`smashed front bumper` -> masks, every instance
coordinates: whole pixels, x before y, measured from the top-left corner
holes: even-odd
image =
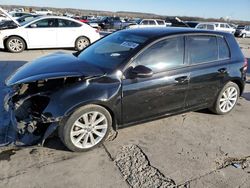
[[[24,119],[17,118],[17,116],[16,112],[18,107],[20,108],[20,104],[17,103],[19,102],[14,103],[13,101],[13,97],[19,94],[17,93],[19,92],[11,91],[5,96],[4,101],[4,108],[6,112],[8,112],[12,128],[15,132],[16,133],[13,139],[15,140],[14,143],[16,145],[31,145],[38,144],[43,145],[45,141],[57,128],[59,123],[62,119],[61,117],[47,117],[43,113],[39,114],[38,113],[36,117],[29,113],[29,117]],[[35,94],[20,100],[22,105],[26,100],[30,100],[31,98],[35,96],[39,96],[39,94]],[[14,135],[13,132],[12,135]]]

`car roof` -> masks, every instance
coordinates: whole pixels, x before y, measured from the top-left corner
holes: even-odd
[[[29,22],[22,26],[25,27],[29,24],[33,23],[42,19],[64,19],[76,22],[82,25],[83,25],[85,24],[75,19],[64,16],[58,16],[44,15],[40,15],[40,16],[33,18],[35,19]]]
[[[144,36],[150,38],[161,38],[167,36],[179,34],[205,34],[218,35],[227,36],[225,35],[230,35],[229,33],[217,31],[209,30],[203,30],[191,28],[172,27],[164,27],[160,28],[154,27],[156,28],[141,28],[129,29],[120,31],[118,32],[123,32],[131,34],[136,34],[142,36]]]

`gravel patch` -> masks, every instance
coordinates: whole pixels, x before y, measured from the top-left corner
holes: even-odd
[[[135,145],[125,145],[119,150],[117,155],[115,159],[115,163],[119,169],[123,177],[131,187],[136,188],[154,188],[159,187],[163,188],[176,187],[175,182],[171,179],[164,176],[159,170],[152,166],[151,166],[149,161],[147,157],[139,147]]]

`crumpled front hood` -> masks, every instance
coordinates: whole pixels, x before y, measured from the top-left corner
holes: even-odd
[[[58,53],[55,53],[38,59],[32,62],[26,64],[20,68],[12,75],[6,80],[6,86],[12,86],[18,84],[24,83],[28,83],[40,80],[53,79],[67,77],[78,77],[85,76],[83,77],[100,76],[104,74],[103,71],[94,66],[81,61],[78,58],[71,54],[68,54],[61,52]]]

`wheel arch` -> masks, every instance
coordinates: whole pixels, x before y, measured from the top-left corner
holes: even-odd
[[[244,83],[243,85],[242,81],[235,79],[231,80],[230,81],[232,82],[238,85],[238,86],[240,90],[240,97],[242,95],[244,88]]]
[[[66,117],[68,117],[78,109],[84,106],[91,105],[96,105],[104,108],[108,111],[111,116],[112,120],[112,127],[114,131],[115,129],[115,132],[118,128],[117,114],[115,114],[115,112],[108,106],[104,104],[100,101],[95,101],[91,102],[79,104],[76,106],[72,108],[67,112],[66,113]]]
[[[91,41],[90,38],[85,35],[82,35],[78,36],[75,40],[75,46],[77,41],[77,40],[82,37],[85,37],[87,40],[88,38],[88,40],[91,45]]]
[[[6,44],[7,40],[11,37],[18,37],[22,39],[25,43],[25,49],[28,49],[28,45],[26,39],[25,39],[22,37],[18,35],[12,35],[8,36],[4,39],[3,44],[4,42],[4,46],[6,49]]]

